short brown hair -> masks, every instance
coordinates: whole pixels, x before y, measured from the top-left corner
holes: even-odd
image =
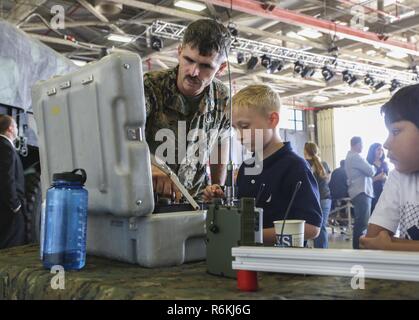
[[[189,24],[186,29],[183,37],[182,46],[189,45],[193,48],[198,48],[200,56],[210,56],[214,51],[225,57],[228,54],[232,40],[229,30],[223,24],[211,19],[199,19]]]
[[[362,141],[361,137],[357,136],[353,136],[355,137],[352,137],[350,141],[351,147],[352,147],[360,143],[362,143]]]
[[[280,98],[279,94],[275,91],[268,85],[249,85],[241,90],[233,96],[233,100],[232,102],[234,108],[249,108],[256,109],[262,113],[262,114],[266,114],[270,112],[280,112],[281,104]]]
[[[5,134],[6,132],[12,124],[13,123],[13,119],[11,116],[5,115],[0,115],[0,134]]]

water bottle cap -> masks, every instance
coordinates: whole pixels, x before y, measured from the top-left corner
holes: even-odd
[[[57,173],[53,174],[53,181],[62,180],[69,182],[78,182],[83,185],[86,181],[87,178],[86,173],[84,169],[76,169],[71,172],[67,172]],[[78,171],[82,172],[79,174],[75,173]]]

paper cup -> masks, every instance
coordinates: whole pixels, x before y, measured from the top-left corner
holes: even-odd
[[[283,247],[304,247],[304,232],[305,220],[286,220],[282,236],[281,238],[281,233],[284,220],[279,220],[274,222],[276,237],[276,245]]]

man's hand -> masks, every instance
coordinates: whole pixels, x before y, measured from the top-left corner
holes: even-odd
[[[157,167],[152,164],[152,172],[153,186],[154,192],[163,197],[166,197],[178,201],[182,195],[180,191],[177,187],[168,176]]]
[[[360,247],[363,249],[384,250],[391,250],[391,248],[392,240],[390,234],[386,231],[380,231],[378,235],[375,237],[368,237],[362,236],[360,239]]]
[[[203,193],[203,200],[207,202],[211,201],[214,198],[220,198],[224,197],[224,193],[221,187],[217,184],[215,184],[207,186]]]

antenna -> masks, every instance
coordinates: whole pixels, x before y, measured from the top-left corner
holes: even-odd
[[[232,86],[231,77],[230,64],[228,58],[228,53],[225,47],[225,52],[228,69],[229,87],[229,97],[230,95],[229,104],[229,115],[230,121],[229,136],[229,155],[227,167],[227,176],[225,185],[226,203],[227,206],[234,206],[234,183],[233,174],[232,149],[233,145],[232,136]]]
[[[259,191],[256,197],[255,203],[255,207],[258,207],[259,202],[262,195],[265,187],[265,183],[262,183],[260,186]]]
[[[292,205],[295,199],[295,197],[302,184],[302,181],[298,181],[295,188],[289,204],[284,217],[282,226],[281,231],[280,238],[280,242],[279,246],[283,246],[282,243],[284,229],[286,222],[286,220],[288,216]]]

